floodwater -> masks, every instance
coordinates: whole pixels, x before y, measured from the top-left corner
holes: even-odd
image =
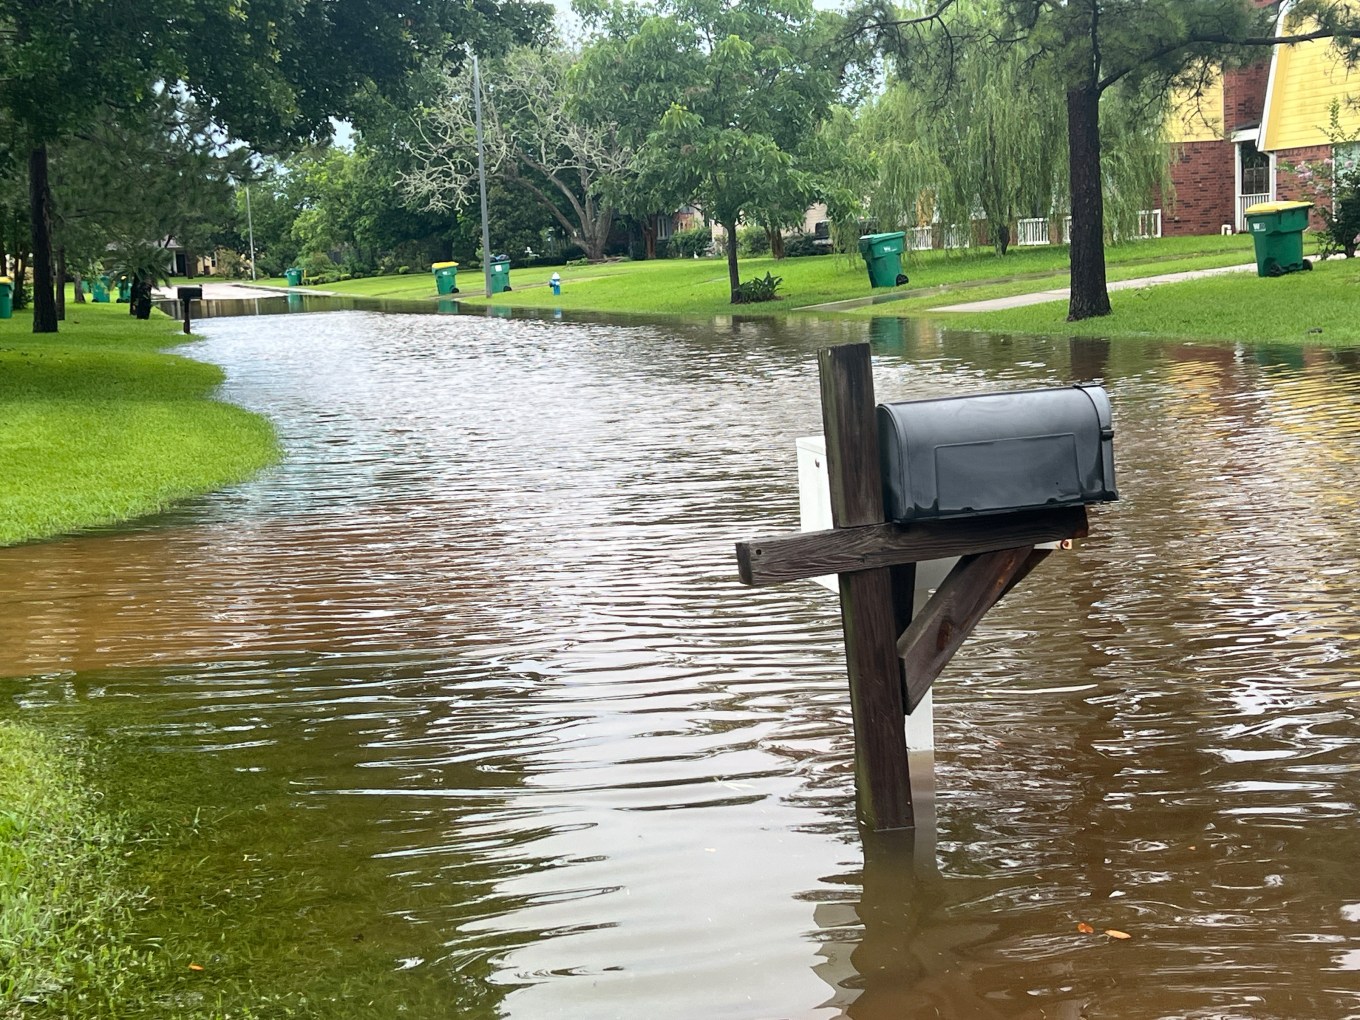
[[[285,953],[273,964],[284,988],[313,971],[384,975],[345,993],[382,1016],[688,1020],[730,1018],[1339,1018],[1360,1016],[1360,470],[1360,353],[940,334],[926,324],[819,320],[655,325],[349,312],[203,320],[193,355],[227,367],[226,396],[277,421],[287,460],[249,483],[131,528],[0,551],[0,684],[9,714],[74,724],[93,717],[113,740],[141,741],[147,769],[258,779],[257,801],[193,850],[196,859],[236,854]],[[737,584],[733,541],[797,529],[795,437],[819,431],[815,350],[864,338],[873,341],[880,400],[1103,379],[1114,400],[1121,502],[1093,511],[1091,538],[1050,560],[992,613],[935,686],[938,833],[933,855],[896,836],[862,836],[854,822],[850,721],[835,599],[808,583],[751,591]],[[253,951],[246,930],[224,934],[206,975]],[[214,800],[210,782],[184,799]]]

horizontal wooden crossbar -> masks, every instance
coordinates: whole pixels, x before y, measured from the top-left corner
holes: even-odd
[[[1073,507],[901,525],[877,524],[750,540],[736,544],[740,580],[747,585],[761,586],[821,576],[994,551],[1082,537],[1088,533],[1086,507]]]

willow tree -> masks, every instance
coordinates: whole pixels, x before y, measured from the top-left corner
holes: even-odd
[[[960,17],[970,19],[956,39],[948,62],[923,75],[918,62],[912,82],[899,78],[864,114],[864,140],[879,157],[880,177],[872,193],[871,211],[881,223],[917,222],[923,218],[964,226],[981,213],[998,253],[1004,255],[1013,241],[1010,225],[1022,217],[1057,217],[1069,210],[1066,115],[1060,89],[1041,82],[1035,51],[1002,37],[996,4],[976,2],[961,8]],[[1123,90],[1102,108],[1102,128],[1120,141],[1107,152],[1101,171],[1109,189],[1109,237],[1135,236],[1140,212],[1154,193],[1169,187],[1161,97],[1142,97]]]

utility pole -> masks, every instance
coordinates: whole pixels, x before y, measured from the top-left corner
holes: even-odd
[[[474,52],[473,57],[474,95],[474,105],[480,193],[480,199],[485,296],[490,299],[492,291],[490,263],[491,257],[489,237],[487,192],[486,183],[482,112],[482,93],[480,79],[478,58]]]
[[[256,282],[255,249],[253,237],[253,223],[249,185],[244,185],[245,193],[248,229],[251,270],[251,276],[252,282]]]

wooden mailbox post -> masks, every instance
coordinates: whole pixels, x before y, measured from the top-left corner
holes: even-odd
[[[833,527],[829,530],[744,541],[736,544],[740,579],[750,586],[838,574],[854,733],[857,800],[860,822],[876,831],[915,825],[904,717],[914,709],[983,615],[1051,552],[1035,546],[1086,535],[1087,517],[1084,505],[899,525],[885,521],[870,350],[866,343],[824,349],[819,352],[820,383]],[[957,556],[961,559],[922,608],[913,607],[916,562]]]

